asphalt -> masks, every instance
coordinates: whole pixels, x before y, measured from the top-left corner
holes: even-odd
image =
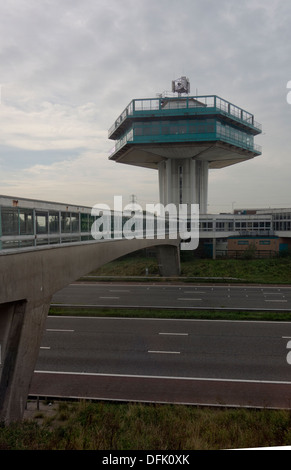
[[[145,319],[49,317],[30,391],[31,396],[82,398],[103,400],[193,404],[197,405],[283,408],[291,408],[291,367],[288,360],[289,344],[291,337],[291,323],[273,322],[176,320],[155,320]]]
[[[223,285],[217,284],[211,285],[171,284],[123,283],[82,283],[78,282],[70,285],[55,294],[52,300],[53,305],[73,306],[78,305],[89,307],[95,306],[102,307],[137,308],[158,308],[189,309],[255,310],[276,311],[291,311],[291,286],[271,286]]]

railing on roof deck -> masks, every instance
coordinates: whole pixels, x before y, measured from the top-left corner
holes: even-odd
[[[198,109],[213,108],[214,112],[220,111],[224,114],[249,125],[261,131],[262,127],[261,124],[254,120],[254,115],[235,105],[215,95],[203,95],[204,96],[170,97],[136,99],[132,100],[109,129],[108,133],[109,137],[124,121],[128,117],[134,116],[138,113],[152,111],[157,111],[161,112],[170,110],[181,109]]]

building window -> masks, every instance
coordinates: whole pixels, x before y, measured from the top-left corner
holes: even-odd
[[[50,214],[49,212],[49,233],[59,233],[60,230],[59,225],[60,221],[59,217],[59,213],[55,212],[56,213],[51,212]]]
[[[46,212],[36,212],[36,233],[39,234],[48,233],[48,213]]]
[[[70,214],[66,213],[62,213],[61,216],[61,229],[62,233],[70,233],[71,229],[71,223]]]
[[[3,207],[2,210],[2,234],[5,235],[18,235],[19,233],[18,208],[7,208]]]
[[[31,209],[20,209],[19,216],[19,224],[20,234],[27,235],[32,235],[34,230],[34,223],[33,210]]]

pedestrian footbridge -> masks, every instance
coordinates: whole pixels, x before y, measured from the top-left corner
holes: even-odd
[[[52,297],[56,292],[75,280],[106,263],[132,252],[156,246],[162,275],[171,276],[179,274],[179,250],[180,240],[166,236],[160,239],[153,234],[153,238],[124,238],[95,240],[91,233],[92,217],[90,208],[81,208],[38,201],[23,200],[1,197],[0,202],[1,218],[0,281],[1,285],[0,294],[0,422],[8,423],[22,419],[31,380],[38,355],[42,334]]]

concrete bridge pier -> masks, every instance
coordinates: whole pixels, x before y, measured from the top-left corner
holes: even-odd
[[[179,250],[177,247],[169,245],[162,245],[157,247],[157,256],[159,267],[160,275],[164,277],[171,277],[180,275],[180,259]]]
[[[0,386],[0,422],[7,424],[11,422],[16,421],[23,415],[25,408],[30,385],[38,355],[42,336],[50,304],[51,299],[48,299],[41,304],[37,304],[24,300],[6,303],[0,305],[0,329],[1,359],[0,369],[1,373]]]

